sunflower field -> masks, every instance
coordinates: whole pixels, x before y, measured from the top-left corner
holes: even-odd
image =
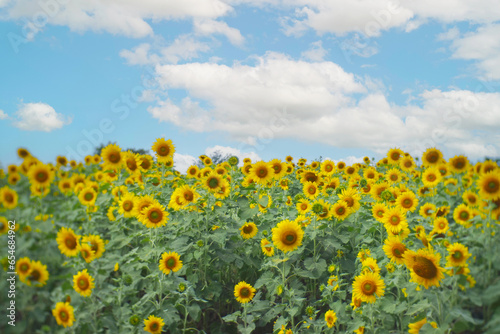
[[[0,172],[0,252],[3,277],[0,283],[1,333],[403,333],[500,333],[500,188],[500,168],[493,160],[471,163],[464,155],[445,160],[439,150],[432,147],[416,158],[395,147],[383,159],[346,166],[345,162],[297,160],[290,156],[265,162],[231,157],[217,166],[205,155],[183,175],[173,168],[173,141],[160,138],[152,145],[153,156],[124,151],[111,143],[98,154],[78,163],[59,156],[54,163],[42,163],[23,147],[17,151],[22,162]]]

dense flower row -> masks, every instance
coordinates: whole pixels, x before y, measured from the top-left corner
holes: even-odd
[[[58,274],[50,288],[53,318],[59,326],[70,327],[81,322],[83,332],[91,325],[74,310],[74,305],[95,317],[108,315],[119,323],[118,327],[136,331],[138,320],[142,315],[145,332],[160,333],[165,330],[207,330],[199,312],[213,312],[226,323],[217,327],[230,329],[233,322],[241,332],[250,332],[258,326],[280,333],[339,331],[365,332],[385,328],[382,332],[433,330],[444,332],[457,329],[461,317],[446,314],[441,305],[436,310],[420,309],[410,313],[412,305],[428,305],[436,292],[458,308],[460,296],[457,287],[465,291],[478,283],[474,274],[486,268],[487,272],[479,287],[485,290],[498,269],[498,256],[487,257],[485,252],[493,252],[500,213],[500,168],[493,160],[471,164],[465,156],[457,156],[445,162],[439,149],[431,148],[423,153],[419,167],[413,157],[397,148],[389,150],[386,157],[375,164],[366,157],[364,163],[347,166],[343,162],[294,160],[291,156],[266,162],[244,159],[242,167],[235,156],[215,166],[208,156],[200,156],[200,164],[191,166],[183,176],[173,169],[174,146],[170,140],[158,139],[152,146],[155,157],[122,151],[118,145],[110,144],[98,155],[86,157],[84,164],[58,157],[55,164],[43,164],[25,149],[18,149],[22,164],[8,166],[7,174],[2,174],[0,233],[6,233],[8,218],[23,217],[18,227],[27,240],[38,240],[36,233],[43,235],[49,247],[55,247],[67,261],[58,268],[52,267]],[[15,268],[21,282],[36,289],[44,289],[54,275],[43,262],[47,260],[35,244],[31,257],[18,258]],[[73,301],[68,291],[64,300],[57,300],[62,293],[54,287],[64,285],[64,277],[69,277],[74,291],[91,302]],[[137,305],[127,324],[110,309]],[[485,326],[492,313],[488,305],[481,319],[463,326]],[[105,305],[97,302],[100,288],[105,293],[120,293]],[[233,304],[228,310],[220,303],[228,303],[231,289],[234,300],[242,305],[243,312]],[[29,222],[30,215],[40,222],[52,222],[43,228]],[[30,203],[36,203],[37,212],[26,213]],[[60,213],[57,206],[64,202],[71,203]],[[127,270],[141,271],[133,278]],[[174,283],[178,285],[175,292],[169,291]],[[67,221],[72,216],[78,223]],[[172,310],[180,316],[168,315]]]

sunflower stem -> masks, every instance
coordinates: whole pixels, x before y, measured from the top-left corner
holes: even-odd
[[[245,303],[243,304],[244,312],[243,318],[244,324],[244,328],[247,329],[247,303]]]

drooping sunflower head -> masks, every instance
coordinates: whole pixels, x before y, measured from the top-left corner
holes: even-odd
[[[265,255],[269,257],[274,255],[274,248],[270,242],[265,238],[261,239],[261,247],[262,251]]]
[[[247,303],[251,301],[255,295],[256,289],[252,286],[244,281],[241,281],[235,286],[234,291],[234,295],[237,301],[242,304]]]
[[[80,245],[78,249],[84,260],[88,263],[92,262],[95,258],[95,252],[88,243],[83,243],[85,244]]]
[[[255,223],[251,222],[246,222],[240,229],[240,233],[244,240],[245,239],[249,239],[254,237],[257,233],[258,229]]]
[[[32,155],[30,153],[27,149],[23,148],[18,148],[17,153],[19,157],[23,159],[28,157]]]
[[[393,237],[389,236],[385,241],[383,248],[384,251],[387,256],[390,260],[391,261],[398,264],[403,264],[404,262],[403,256],[407,249],[405,245],[401,242],[401,238],[392,236]]]
[[[286,253],[294,250],[301,245],[304,234],[303,230],[297,222],[286,219],[278,223],[276,227],[272,229],[272,239],[275,246],[279,249]]]
[[[79,240],[81,236],[75,234],[75,232],[70,228],[62,227],[58,232],[56,240],[61,253],[69,257],[73,257],[78,255]]]
[[[426,249],[421,249],[416,252],[407,250],[403,255],[405,264],[410,270],[411,274],[411,280],[416,283],[422,285],[427,289],[431,286],[435,286],[439,287],[441,281],[444,277],[443,268],[439,266],[440,254]]]
[[[73,277],[73,287],[77,293],[78,292],[81,295],[85,297],[89,297],[90,296],[95,285],[93,277],[87,272],[87,269],[82,270],[84,271],[80,271],[75,275]]]
[[[159,269],[166,275],[168,275],[172,270],[172,272],[176,272],[182,268],[183,264],[178,253],[174,252],[163,252],[162,257],[159,262]]]

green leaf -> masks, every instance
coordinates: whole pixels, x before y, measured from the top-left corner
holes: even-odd
[[[422,300],[415,304],[413,304],[411,305],[406,313],[408,315],[412,315],[416,313],[420,312],[431,307],[430,303],[426,300]]]

